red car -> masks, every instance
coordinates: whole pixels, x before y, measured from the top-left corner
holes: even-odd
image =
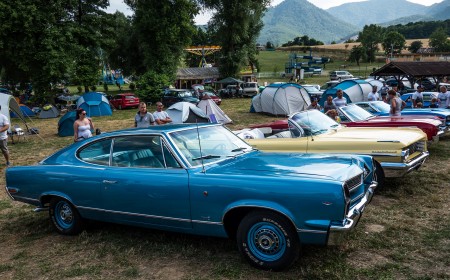
[[[221,98],[216,95],[212,92],[208,91],[204,91],[203,93],[202,91],[203,96],[207,95],[210,98],[219,106],[221,103]]]
[[[121,93],[123,94],[118,94],[114,96],[110,99],[110,103],[116,108],[122,110],[120,109],[131,108],[138,108],[139,106],[140,101],[138,97],[131,93]]]
[[[439,140],[439,136],[444,134],[448,130],[442,119],[435,117],[431,118],[413,115],[409,115],[398,117],[387,117],[375,116],[355,105],[350,105],[338,108],[340,119],[341,117],[341,124],[351,127],[416,127],[421,129],[427,136],[428,140],[437,142]],[[269,127],[272,129],[272,133],[276,133],[288,129],[288,124],[287,120],[281,120],[270,123],[260,124],[251,126],[251,128],[264,128]]]

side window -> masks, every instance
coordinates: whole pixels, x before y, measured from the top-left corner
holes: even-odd
[[[164,143],[163,148],[164,158],[166,165],[167,168],[181,168],[180,164],[178,162],[171,153],[168,149]]]
[[[112,166],[123,167],[148,168],[165,168],[166,166],[171,167],[179,167],[178,163],[164,146],[164,152],[160,136],[128,136],[126,137],[119,137],[115,138],[113,146],[112,161]]]
[[[294,138],[302,137],[303,135],[301,131],[293,124],[289,121],[288,120],[289,129],[291,133],[291,137]]]
[[[111,144],[112,140],[110,139],[104,139],[106,140],[99,141],[82,148],[83,149],[78,152],[78,156],[80,159],[89,163],[103,165],[107,166],[109,165],[109,161]]]

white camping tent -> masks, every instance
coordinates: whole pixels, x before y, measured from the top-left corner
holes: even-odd
[[[271,84],[265,88],[262,92],[253,98],[252,103],[255,112],[262,112],[277,115],[282,115],[286,116],[296,112],[305,110],[311,103],[311,100],[306,90],[298,84]]]
[[[1,113],[7,117],[10,123],[11,124],[11,120],[10,111],[14,112],[14,114],[20,118],[24,123],[26,126],[26,124],[23,113],[22,112],[19,105],[13,96],[8,94],[0,93],[0,97]],[[11,131],[11,126],[10,124],[10,127],[9,131]]]
[[[174,104],[167,109],[167,113],[174,123],[205,123],[209,122],[209,119],[201,109],[197,107],[193,104],[189,102],[179,102]]]
[[[219,107],[211,98],[205,98],[207,99],[202,99],[197,105],[211,120],[214,118],[219,123],[224,124],[231,123],[232,121]],[[214,115],[213,117],[210,115]]]

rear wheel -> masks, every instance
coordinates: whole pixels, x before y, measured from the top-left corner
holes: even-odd
[[[52,223],[55,228],[60,234],[69,235],[73,235],[77,234],[81,232],[83,227],[83,221],[81,217],[76,209],[71,203],[66,200],[61,198],[56,197],[51,200],[50,205],[49,213]]]
[[[238,228],[237,235],[237,242],[239,250],[251,265],[260,269],[277,271],[282,270],[290,266],[297,259],[300,248],[299,240],[295,229],[288,219],[281,215],[270,211],[256,211],[248,214],[241,222]]]

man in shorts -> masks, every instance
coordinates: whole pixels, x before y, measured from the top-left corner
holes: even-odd
[[[7,117],[1,113],[0,114],[0,148],[5,158],[7,167],[8,166],[10,166],[10,161],[9,152],[7,144],[8,135],[7,134],[7,130],[9,129],[10,125],[9,121]],[[0,108],[1,110],[1,105]]]

